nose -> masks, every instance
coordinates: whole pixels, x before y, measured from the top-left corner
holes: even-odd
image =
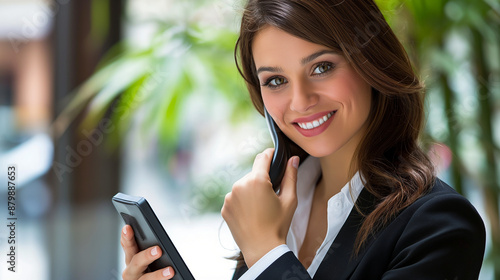
[[[292,95],[290,105],[290,110],[300,113],[305,113],[313,107],[318,103],[319,97],[315,92],[314,94],[312,87],[306,82],[302,81],[298,81],[292,85]]]

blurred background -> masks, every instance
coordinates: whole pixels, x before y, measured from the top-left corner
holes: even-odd
[[[111,197],[119,191],[146,197],[197,279],[230,279],[235,263],[227,258],[236,254],[236,247],[219,213],[225,195],[236,180],[249,171],[255,154],[272,145],[264,120],[253,108],[234,64],[233,53],[244,0],[87,0],[0,0],[0,150],[0,182],[7,182],[7,166],[15,165],[17,169],[16,215],[17,273],[7,271],[7,187],[0,188],[0,279],[62,280],[67,279],[121,279],[124,258],[118,241],[123,223],[111,204]],[[427,124],[423,142],[437,166],[441,178],[471,200],[484,219],[487,229],[487,248],[480,279],[500,279],[499,161],[500,121],[500,2],[496,0],[378,0],[378,4],[406,48],[426,86]]]

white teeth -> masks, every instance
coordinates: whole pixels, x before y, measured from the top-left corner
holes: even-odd
[[[303,129],[312,129],[317,127],[321,125],[329,119],[333,114],[332,112],[331,112],[326,115],[322,117],[317,120],[315,120],[312,122],[302,123],[298,123],[299,127],[300,127]]]

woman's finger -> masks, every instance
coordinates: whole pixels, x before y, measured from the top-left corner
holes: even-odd
[[[171,279],[174,277],[175,273],[172,267],[166,267],[168,268],[160,269],[159,270],[149,273],[148,273],[142,276],[139,280],[156,280],[160,279],[162,280],[167,279]]]
[[[281,184],[280,199],[284,206],[294,206],[291,208],[295,209],[297,202],[297,195],[296,191],[297,179],[297,171],[300,160],[298,156],[294,156],[287,161],[287,165],[283,180]],[[293,215],[293,212],[289,214]]]
[[[139,250],[134,238],[134,233],[132,227],[129,225],[125,225],[122,230],[120,242],[125,254],[125,262],[127,266],[130,262],[133,256],[139,252]]]
[[[125,269],[123,273],[123,279],[139,279],[143,275],[147,268],[149,264],[150,264],[157,259],[161,257],[162,253],[159,246],[154,246],[142,251],[141,251],[133,256],[130,262]]]
[[[269,171],[271,163],[274,150],[273,148],[267,148],[267,149],[257,155],[254,161],[252,169],[252,172],[263,173],[269,173]]]

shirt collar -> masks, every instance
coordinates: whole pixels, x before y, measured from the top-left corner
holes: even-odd
[[[297,198],[298,202],[296,210],[294,214],[287,239],[287,244],[292,251],[297,255],[305,237],[308,224],[314,191],[321,174],[321,168],[319,159],[311,156],[308,156],[299,167],[297,178]],[[340,192],[333,196],[328,201],[328,232],[323,245],[330,244],[335,237],[343,223],[331,223],[332,215],[339,215],[339,210],[346,219],[356,200],[363,188],[363,181],[358,171],[344,187],[342,188]],[[339,229],[334,229],[330,227],[336,227]]]
[[[308,156],[300,166],[298,170],[297,179],[297,187],[298,207],[305,203],[307,204],[309,198],[312,199],[314,192],[314,190],[321,175],[321,168],[319,158]],[[332,199],[338,195],[341,194],[353,205],[362,190],[364,186],[363,180],[358,170],[348,183],[342,188],[340,192],[329,199],[329,204]],[[309,209],[310,205],[308,205]]]

